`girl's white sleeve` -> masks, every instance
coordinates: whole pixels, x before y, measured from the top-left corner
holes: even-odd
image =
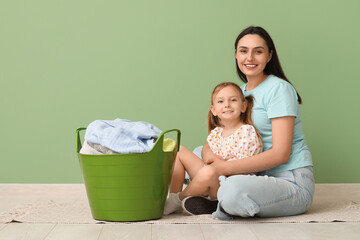
[[[207,142],[209,146],[209,147],[212,151],[213,153],[218,155],[219,149],[217,141],[217,135],[218,131],[216,127],[215,129],[213,129],[210,133],[207,138]]]
[[[244,126],[243,130],[242,130],[240,135],[237,135],[237,142],[239,143],[237,146],[237,159],[239,159],[252,156],[261,152],[263,148],[262,144],[262,140],[258,137],[254,127],[250,125],[246,125],[248,126]]]

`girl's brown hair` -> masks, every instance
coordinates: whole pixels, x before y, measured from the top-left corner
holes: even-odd
[[[211,105],[213,105],[213,99],[214,95],[218,93],[219,91],[228,86],[230,86],[236,89],[239,93],[243,100],[247,102],[247,107],[245,112],[240,114],[240,116],[239,120],[245,124],[248,124],[253,125],[253,123],[251,119],[251,113],[254,102],[254,100],[253,96],[249,95],[245,97],[244,96],[242,91],[240,87],[236,84],[232,82],[224,82],[219,84],[214,88],[214,89],[211,96]],[[211,111],[212,110],[209,110],[208,115],[208,131],[210,134],[210,131],[214,129],[216,127],[222,127],[221,121],[218,117],[213,115]]]

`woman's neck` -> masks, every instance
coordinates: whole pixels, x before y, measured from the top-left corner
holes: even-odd
[[[254,89],[264,81],[266,80],[266,78],[270,75],[268,75],[264,73],[263,74],[256,76],[247,76],[247,80],[246,91],[249,91]]]

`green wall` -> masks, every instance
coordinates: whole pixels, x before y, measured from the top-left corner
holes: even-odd
[[[203,144],[207,135],[206,116],[210,101],[210,93],[215,85],[222,81],[241,81],[236,77],[233,45],[238,32],[250,25],[261,25],[269,31],[275,41],[284,70],[303,98],[302,115],[306,137],[313,155],[316,183],[347,182],[360,182],[359,139],[359,81],[360,45],[359,16],[360,2],[356,0],[337,1],[333,0],[261,0],[255,1],[233,0],[229,1],[181,0],[123,1],[67,0],[0,0],[0,103],[1,107],[0,128],[0,146],[1,150],[0,183],[77,183],[82,181],[80,170],[75,150],[75,130],[79,127],[86,126],[95,119],[110,119],[121,118],[148,121],[163,129],[178,128],[182,130],[182,144],[190,148]]]

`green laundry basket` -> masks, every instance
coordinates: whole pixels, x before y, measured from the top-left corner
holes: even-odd
[[[87,194],[93,218],[98,220],[111,221],[141,221],[161,218],[171,178],[174,160],[179,149],[181,132],[177,129],[168,130],[162,133],[157,140],[154,146],[149,152],[143,153],[117,154],[97,155],[81,154],[80,150],[82,146],[79,132],[87,128],[80,128],[76,130],[77,146],[77,151]],[[171,150],[166,150],[164,135],[170,132],[177,132],[177,139]]]

